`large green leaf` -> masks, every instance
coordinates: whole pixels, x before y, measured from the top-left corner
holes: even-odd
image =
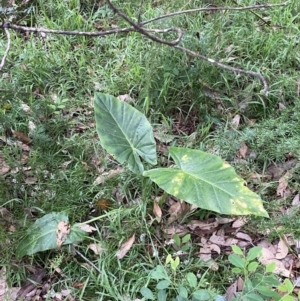
[[[101,145],[121,163],[127,162],[130,170],[136,173],[143,173],[144,168],[140,158],[141,157],[147,162],[153,165],[157,163],[156,152],[156,146],[151,125],[143,114],[125,102],[118,99],[112,96],[96,92],[94,105],[95,109],[96,127],[100,139]]]
[[[50,213],[35,221],[33,225],[29,227],[25,236],[22,241],[18,245],[16,253],[19,258],[25,255],[30,255],[38,252],[57,248],[56,237],[56,231],[58,224],[62,221],[68,222],[68,216],[64,213]],[[70,232],[63,244],[70,244],[74,242],[78,242],[83,240],[86,236],[86,232],[75,226],[72,226]]]
[[[268,217],[268,214],[263,207],[260,197],[246,187],[243,179],[238,176],[230,165],[222,161],[220,157],[197,150],[185,148],[171,147],[169,152],[178,168],[159,168],[146,171],[142,174],[148,177],[168,193],[180,198],[191,204],[194,204],[201,208],[225,214],[236,215],[244,215],[251,214]]]

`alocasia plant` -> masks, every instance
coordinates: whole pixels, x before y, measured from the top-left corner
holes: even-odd
[[[126,163],[131,171],[149,178],[165,191],[189,203],[194,204],[201,208],[229,215],[246,215],[250,214],[268,217],[268,213],[264,210],[261,198],[246,187],[243,179],[236,174],[233,168],[219,157],[199,150],[179,147],[170,147],[169,152],[177,167],[172,168],[158,168],[145,171],[141,158],[153,165],[157,164],[156,151],[156,146],[151,125],[143,114],[130,105],[110,95],[96,93],[94,105],[97,131],[100,139],[101,145],[121,163]]]

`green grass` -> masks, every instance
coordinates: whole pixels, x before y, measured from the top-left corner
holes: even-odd
[[[176,26],[184,28],[186,32],[181,45],[227,64],[262,73],[270,85],[269,96],[259,94],[262,87],[258,79],[225,71],[167,46],[159,45],[135,32],[96,38],[74,36],[29,34],[11,31],[11,48],[0,80],[0,136],[8,135],[9,140],[16,141],[8,133],[10,129],[28,134],[30,121],[37,127],[30,135],[32,141],[29,154],[18,147],[2,142],[0,154],[13,172],[9,172],[0,178],[0,206],[4,206],[13,217],[15,232],[7,231],[8,223],[0,224],[0,246],[4,250],[1,265],[7,266],[11,285],[20,285],[28,274],[25,265],[43,266],[56,277],[52,284],[53,290],[58,292],[63,288],[69,288],[76,300],[128,300],[141,297],[139,290],[146,285],[155,290],[156,282],[148,274],[158,265],[164,265],[166,254],[174,252],[173,247],[165,246],[166,210],[161,224],[150,223],[154,198],[160,192],[148,182],[125,171],[100,185],[93,184],[99,174],[117,168],[117,163],[102,150],[95,129],[92,102],[96,90],[114,95],[130,94],[134,101],[133,105],[145,113],[153,125],[164,125],[175,138],[171,143],[200,149],[217,154],[232,164],[253,190],[266,199],[266,208],[275,215],[269,222],[253,218],[253,223],[265,228],[273,228],[278,225],[290,233],[298,235],[297,223],[284,217],[276,200],[277,181],[257,181],[250,178],[253,173],[263,174],[268,164],[286,161],[288,153],[299,161],[299,96],[297,92],[297,81],[299,77],[299,3],[295,0],[286,6],[255,12],[271,22],[271,26],[261,25],[259,18],[250,12],[222,11],[209,14],[193,14],[164,19],[152,24],[154,28]],[[19,259],[13,255],[17,245],[28,226],[37,218],[51,212],[66,211],[72,223],[90,220],[90,205],[103,198],[111,200],[112,208],[95,224],[98,230],[77,249],[97,266],[101,273],[89,267],[84,260],[66,248]],[[26,15],[20,24],[57,29],[93,31],[95,24],[108,27],[112,24],[128,26],[106,6],[95,1],[52,1],[34,1],[32,14]],[[173,282],[172,298],[187,272],[205,275],[202,287],[222,296],[229,285],[230,272],[224,267],[217,273],[210,270],[196,256],[196,239],[190,251],[182,260],[187,260],[188,264],[181,264],[177,275],[167,266]],[[171,3],[145,1],[141,11],[142,21],[172,11],[199,7],[199,1],[186,2],[178,0]],[[132,1],[113,2],[134,20],[138,19],[139,3]],[[118,249],[135,232],[137,241],[124,259],[118,261],[115,256]],[[235,161],[241,142],[245,142],[256,156],[240,162]],[[299,163],[293,170],[293,178],[290,184],[293,194],[299,190]],[[87,247],[90,242],[100,242],[105,251],[97,257]],[[238,130],[231,127],[231,120],[237,114],[242,116]],[[198,210],[190,219],[207,217],[213,214]],[[4,53],[6,37],[1,32],[0,57]],[[65,278],[58,275],[50,269],[56,265],[61,268]],[[180,120],[181,133],[174,133],[174,127]],[[220,5],[234,5],[233,1],[216,1]],[[210,97],[206,91],[216,92],[218,99]],[[82,289],[74,289],[74,283],[83,283]],[[281,233],[274,231],[269,238],[277,238]],[[29,105],[30,112],[23,111],[22,104]],[[292,196],[283,202],[289,208]],[[279,102],[287,108],[282,111],[278,110]],[[224,266],[224,258],[219,258],[219,266]],[[253,1],[244,1],[242,5],[252,5]],[[254,125],[249,125],[249,119],[255,119]],[[28,178],[34,178],[34,183],[28,183]],[[275,0],[262,3],[280,3]],[[194,126],[189,122],[195,120]]]

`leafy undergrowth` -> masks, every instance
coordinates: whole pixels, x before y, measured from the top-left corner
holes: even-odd
[[[298,293],[299,259],[299,152],[300,127],[299,74],[299,1],[291,1],[287,6],[253,11],[223,11],[182,15],[157,21],[154,27],[180,26],[186,31],[182,45],[230,65],[261,72],[271,87],[268,96],[260,94],[261,86],[259,81],[250,77],[225,71],[166,46],[156,44],[134,32],[97,38],[16,32],[11,30],[11,49],[1,74],[0,89],[0,241],[1,255],[0,300],[14,300],[16,294],[27,300],[159,300],[222,300],[236,297],[244,300],[277,299],[269,290],[287,298]],[[168,150],[170,146],[191,148],[217,155],[228,162],[247,183],[248,188],[260,196],[270,218],[225,216],[198,208],[179,199],[165,194],[147,178],[133,174],[102,149],[96,130],[93,101],[95,91],[111,94],[128,103],[146,115],[153,126],[161,168],[171,165]],[[127,26],[106,4],[92,1],[35,1],[11,19],[23,25],[49,28],[92,31]],[[67,215],[69,225],[89,225],[83,241],[28,255],[20,246],[28,231],[41,218],[54,213]],[[198,1],[177,1],[168,2],[162,1],[145,1],[142,9],[134,2],[115,1],[116,5],[135,21],[140,12],[142,21],[168,12],[199,7]],[[252,246],[261,246],[255,257],[248,257]],[[215,1],[213,5],[235,5],[234,1]],[[6,37],[1,33],[1,56],[4,52]],[[59,233],[68,237],[68,225],[63,225]],[[244,255],[236,248],[232,251],[232,245],[239,245]],[[253,1],[247,1],[242,5],[250,5]]]

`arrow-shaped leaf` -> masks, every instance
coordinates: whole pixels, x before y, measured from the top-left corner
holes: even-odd
[[[62,221],[66,223],[68,222],[68,216],[64,213],[50,213],[35,221],[35,223],[29,227],[25,236],[18,246],[16,252],[18,257],[21,257],[25,255],[30,255],[38,252],[47,250],[51,249],[55,249],[58,247],[57,242],[57,230],[59,225]],[[63,245],[70,244],[77,241],[82,241],[87,234],[77,226],[73,226],[70,230],[68,237],[62,242]]]
[[[157,164],[156,151],[156,146],[151,125],[143,114],[128,104],[112,96],[100,93],[95,93],[95,109],[96,127],[100,139],[101,145],[121,163],[127,162],[130,170],[136,173],[142,173],[144,170],[140,157],[141,157],[147,162],[153,165]]]
[[[201,208],[225,214],[234,215],[246,215],[250,214],[268,217],[268,214],[263,207],[262,201],[259,196],[247,188],[244,184],[244,180],[237,175],[232,167],[223,161],[220,157],[197,150],[183,148],[171,147],[169,152],[178,168],[159,168],[146,171],[142,174],[148,177],[160,187],[170,194],[182,199],[191,204],[194,204]]]

